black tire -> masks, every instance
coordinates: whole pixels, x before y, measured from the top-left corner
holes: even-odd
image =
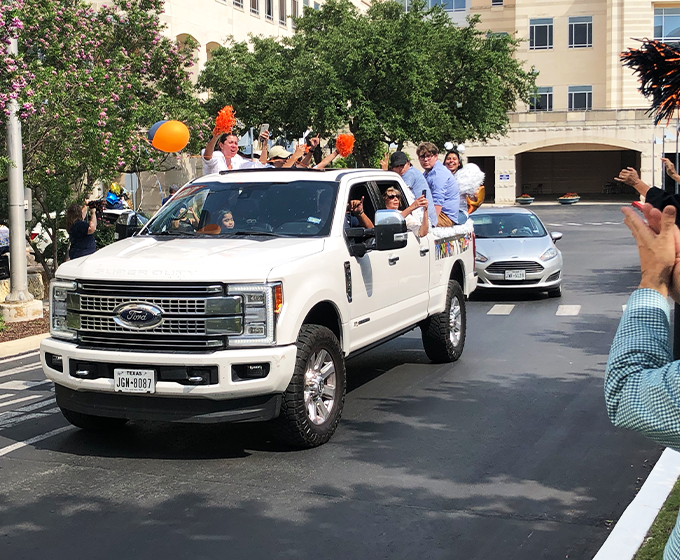
[[[466,335],[466,309],[464,293],[459,283],[454,280],[449,280],[445,310],[429,317],[421,323],[422,339],[425,351],[429,359],[436,363],[444,363],[453,362],[459,359],[463,351]]]
[[[548,296],[551,298],[558,298],[562,296],[562,290],[561,285],[556,288],[548,290]]]
[[[295,371],[288,387],[284,393],[279,417],[272,421],[274,435],[279,442],[302,448],[310,448],[318,446],[328,441],[336,430],[343,409],[346,389],[345,363],[339,343],[332,331],[325,327],[317,325],[303,325],[296,342],[297,348]],[[320,369],[327,369],[322,374]]]
[[[128,419],[122,418],[118,418],[104,417],[80,413],[68,409],[60,408],[63,415],[72,425],[87,431],[111,431],[123,427],[128,421]]]

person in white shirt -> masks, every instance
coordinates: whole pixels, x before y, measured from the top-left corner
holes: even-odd
[[[220,134],[214,132],[212,137],[205,148],[202,152],[204,167],[204,174],[216,173],[222,171],[238,169],[244,167],[251,162],[237,154],[238,150],[238,136],[232,133]],[[217,144],[218,150],[214,150]]]

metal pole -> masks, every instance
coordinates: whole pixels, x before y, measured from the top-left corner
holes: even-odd
[[[24,193],[21,126],[18,116],[18,103],[16,99],[10,99],[8,107],[9,115],[6,127],[6,138],[8,157],[12,163],[8,169],[10,241],[10,292],[4,300],[8,303],[16,303],[29,301],[34,299],[28,290],[25,230]],[[16,38],[12,38],[8,50],[8,54],[18,56],[18,42]]]
[[[680,154],[678,149],[678,145],[680,130],[680,111],[678,111],[678,107],[676,107],[676,150],[675,165],[676,171],[680,166]],[[679,192],[679,187],[677,179],[675,182],[675,194],[677,195]]]
[[[655,148],[656,138],[655,134],[653,134],[652,139],[652,187],[656,186],[655,185]]]

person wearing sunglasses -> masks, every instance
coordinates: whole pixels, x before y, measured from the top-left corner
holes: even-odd
[[[407,228],[415,234],[417,239],[419,239],[427,235],[429,230],[428,223],[428,219],[418,219],[414,214],[415,210],[422,208],[423,212],[418,214],[422,216],[427,216],[428,201],[426,197],[422,195],[411,204],[404,209],[401,213],[406,222]],[[383,194],[383,198],[386,209],[393,210],[399,210],[401,199],[401,195],[397,189],[393,187],[388,187]]]
[[[459,223],[459,214],[460,198],[458,185],[455,177],[438,159],[439,150],[435,144],[428,142],[424,142],[419,145],[416,151],[420,164],[424,170],[424,176],[431,190],[437,217],[437,227],[450,227]]]

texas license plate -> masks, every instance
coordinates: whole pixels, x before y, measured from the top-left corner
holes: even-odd
[[[155,393],[155,371],[143,369],[126,369],[114,369],[114,388],[116,392],[137,393]]]
[[[505,273],[505,280],[525,280],[526,278],[526,271],[524,270],[506,270]]]

